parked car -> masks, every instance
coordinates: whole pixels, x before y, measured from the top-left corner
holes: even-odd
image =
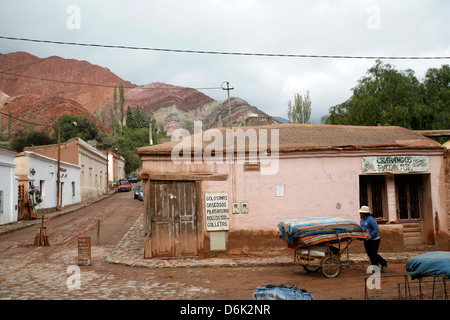
[[[143,190],[143,186],[141,185],[137,185],[135,189],[134,190],[134,199],[138,199],[139,197],[140,192]]]
[[[137,183],[139,181],[136,175],[137,174],[132,174],[130,175],[128,181],[129,179],[130,183]]]
[[[142,188],[139,193],[139,196],[138,197],[140,201],[143,201],[143,188]]]
[[[121,179],[118,183],[118,192],[123,192],[127,191],[128,192],[132,190],[132,187],[128,180],[123,180]]]

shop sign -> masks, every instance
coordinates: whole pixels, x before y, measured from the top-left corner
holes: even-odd
[[[227,193],[205,193],[206,220],[206,231],[224,231],[229,230],[229,214],[228,197]]]
[[[260,164],[259,162],[257,163],[244,163],[244,171],[258,171],[259,173],[260,169]]]
[[[429,170],[428,161],[428,156],[380,156],[376,157],[362,157],[362,173],[375,173],[398,172],[425,172]]]

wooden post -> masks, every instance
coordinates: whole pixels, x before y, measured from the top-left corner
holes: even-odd
[[[100,230],[100,220],[97,220],[97,244],[99,244]]]
[[[42,227],[39,227],[35,236],[34,245],[37,246],[48,246],[50,245],[46,227],[44,227],[44,215],[42,215],[41,226]]]

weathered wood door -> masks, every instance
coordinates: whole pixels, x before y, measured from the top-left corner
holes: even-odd
[[[187,181],[150,181],[150,196],[149,194],[152,230],[151,248],[153,257],[166,257],[197,256],[197,223],[196,204],[197,200],[195,182]]]

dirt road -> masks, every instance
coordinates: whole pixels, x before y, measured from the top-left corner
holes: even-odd
[[[252,300],[257,287],[269,284],[295,285],[308,291],[318,300],[360,300],[364,298],[366,267],[356,265],[345,267],[337,278],[326,279],[319,273],[314,274],[306,273],[301,267],[294,265],[276,266],[195,268],[141,268],[110,264],[105,261],[107,255],[117,244],[142,213],[143,203],[133,199],[132,192],[115,194],[95,204],[72,213],[46,222],[51,246],[45,247],[36,247],[32,245],[37,227],[31,227],[0,236],[0,299],[26,300],[35,299],[70,299],[179,300]],[[369,298],[384,299],[398,299],[398,284],[405,273],[404,265],[389,265],[389,276],[398,275],[400,277],[381,278],[381,288],[369,291]],[[77,238],[88,235],[92,240],[92,265],[77,269]],[[96,240],[97,220],[100,220],[100,244]]]

